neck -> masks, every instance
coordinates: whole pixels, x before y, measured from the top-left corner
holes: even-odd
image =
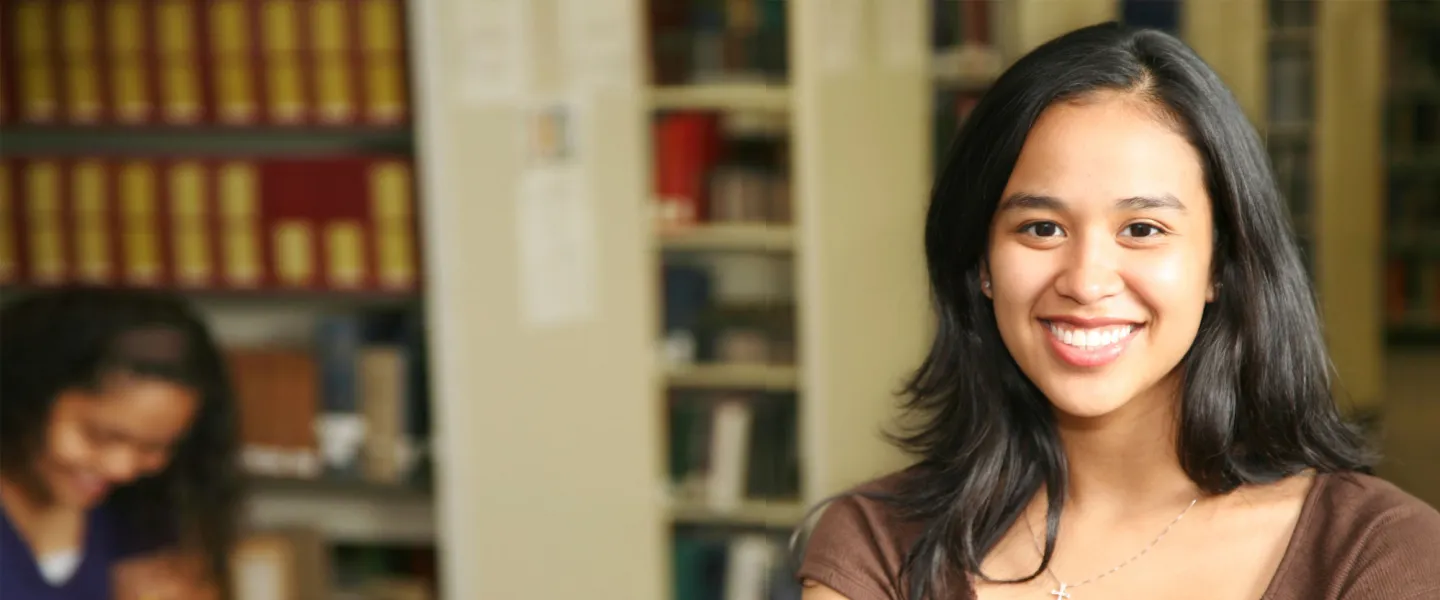
[[[1069,488],[1067,492],[1067,507],[1083,512],[1118,516],[1177,509],[1199,495],[1199,491],[1180,466],[1176,442],[1178,432],[1179,378],[1174,376],[1172,381],[1163,383],[1114,413],[1094,418],[1075,418],[1062,415],[1059,419],[1059,433],[1068,463]]]

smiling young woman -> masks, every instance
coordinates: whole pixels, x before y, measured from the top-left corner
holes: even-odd
[[[228,588],[227,561],[236,528],[240,492],[236,457],[237,417],[222,360],[203,323],[177,299],[154,293],[71,290],[33,294],[0,310],[0,523],[0,597],[33,600],[201,600],[220,598]]]
[[[1075,31],[1036,49],[1003,74],[968,119],[937,182],[928,215],[925,242],[939,326],[930,353],[908,386],[907,409],[919,424],[896,440],[919,458],[913,466],[833,499],[809,536],[800,570],[806,600],[1049,599],[1288,600],[1414,600],[1440,597],[1440,513],[1369,473],[1372,456],[1335,407],[1330,368],[1311,289],[1259,138],[1220,79],[1185,44],[1164,33],[1104,24]]]

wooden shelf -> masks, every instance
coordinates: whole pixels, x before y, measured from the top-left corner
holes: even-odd
[[[691,388],[738,389],[755,389],[771,391],[794,391],[799,389],[799,373],[795,367],[760,365],[695,365],[671,370],[666,374],[666,381],[672,387]]]
[[[247,509],[247,525],[260,528],[279,528],[301,526],[317,528],[330,542],[421,546],[434,544],[436,536],[433,495],[427,491],[411,487],[360,482],[291,479],[271,477],[253,477],[248,480],[250,497]]]
[[[12,298],[53,289],[94,287],[98,289],[126,289],[149,290],[177,295],[198,303],[213,306],[317,307],[326,308],[339,307],[354,308],[403,307],[417,304],[422,298],[421,292],[347,291],[265,289],[249,290],[190,289],[171,287],[143,288],[128,288],[120,286],[38,286],[26,284],[0,285],[0,297]]]
[[[0,155],[32,155],[37,154],[68,155],[116,153],[213,154],[294,154],[328,152],[410,153],[413,146],[413,132],[408,126],[401,128],[307,128],[133,127],[47,127],[25,126],[0,129],[4,142]]]
[[[1294,140],[1302,140],[1310,138],[1313,133],[1313,123],[1301,121],[1295,122],[1270,122],[1265,127],[1267,140],[1285,141]]]
[[[670,519],[673,525],[682,525],[721,527],[740,527],[778,529],[788,529],[799,525],[805,516],[806,506],[794,501],[766,501],[750,500],[731,510],[716,509],[699,503],[687,502],[675,502],[670,509]]]
[[[651,103],[653,108],[659,110],[698,110],[789,112],[791,105],[791,95],[788,86],[756,83],[735,83],[731,84],[705,84],[659,87],[651,91]]]
[[[794,229],[787,225],[741,224],[718,224],[701,226],[684,230],[659,233],[660,247],[667,251],[727,251],[780,253],[793,251],[795,246]]]

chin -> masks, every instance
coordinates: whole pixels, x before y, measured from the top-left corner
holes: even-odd
[[[1121,386],[1106,385],[1102,382],[1085,382],[1057,381],[1048,385],[1038,385],[1056,412],[1073,418],[1090,419],[1103,417],[1118,411],[1127,405],[1133,394],[1121,392]]]

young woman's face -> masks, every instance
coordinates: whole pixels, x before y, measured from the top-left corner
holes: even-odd
[[[992,223],[986,276],[999,330],[1008,349],[1023,371],[1064,416],[1095,417],[1112,413],[1140,395],[1161,391],[1196,337],[1204,306],[1211,296],[1212,215],[1199,153],[1156,115],[1154,108],[1133,96],[1110,93],[1047,108],[1029,133]]]
[[[60,394],[53,405],[46,433],[46,449],[37,466],[36,474],[54,503],[75,508],[90,508],[104,499],[112,488],[158,472],[168,464],[174,447],[188,429],[198,409],[198,398],[191,389],[158,379],[117,375],[106,381],[98,392],[70,390]]]

